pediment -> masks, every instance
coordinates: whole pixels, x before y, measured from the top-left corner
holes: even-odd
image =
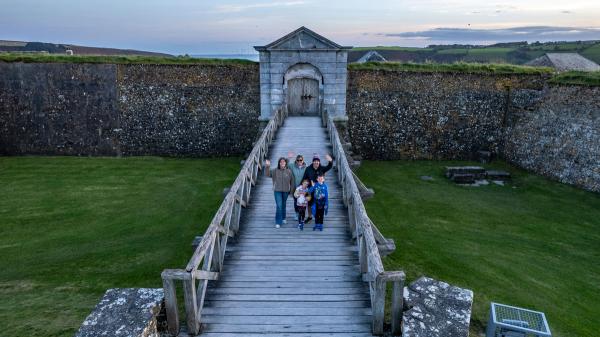
[[[300,28],[273,42],[263,47],[254,47],[258,50],[335,50],[346,49],[350,47],[344,47],[316,33],[305,27],[300,27]]]

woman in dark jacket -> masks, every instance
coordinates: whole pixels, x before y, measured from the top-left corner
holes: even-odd
[[[293,193],[295,189],[294,182],[294,178],[292,172],[287,165],[287,160],[283,157],[279,158],[277,168],[270,169],[271,164],[269,160],[265,161],[266,170],[265,168],[266,175],[272,178],[273,182],[273,187],[276,206],[275,227],[280,228],[282,224],[286,224],[286,204],[288,196]]]

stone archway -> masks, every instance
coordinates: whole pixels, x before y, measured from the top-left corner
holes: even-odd
[[[321,111],[323,96],[323,77],[318,68],[308,63],[299,63],[290,67],[286,72],[284,76],[283,88],[285,100],[285,104],[289,114],[293,116],[319,116]]]
[[[268,121],[279,108],[286,108],[294,99],[300,99],[296,103],[292,103],[294,112],[299,110],[301,114],[313,114],[316,108],[317,113],[326,110],[330,117],[346,117],[347,56],[350,46],[342,46],[304,27],[300,28],[269,44],[254,47],[259,52],[260,66],[260,95],[261,113],[260,120]],[[317,85],[319,90],[317,100],[315,90]],[[292,93],[301,89],[301,93],[297,95]]]

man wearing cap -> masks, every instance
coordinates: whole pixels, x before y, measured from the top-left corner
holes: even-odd
[[[312,182],[316,184],[317,182],[317,178],[319,175],[323,175],[332,168],[333,164],[333,158],[328,154],[324,157],[328,162],[327,166],[321,165],[319,155],[315,154],[312,160],[312,165],[308,166],[305,170],[304,174],[303,179],[308,179]],[[308,213],[308,217],[306,223],[312,220],[312,211],[311,209],[314,202],[314,195],[309,202]]]

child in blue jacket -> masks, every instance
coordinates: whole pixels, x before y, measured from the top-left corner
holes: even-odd
[[[314,194],[314,202],[312,206],[312,210],[315,215],[315,224],[312,231],[317,230],[323,231],[323,227],[324,215],[326,215],[328,210],[328,186],[324,183],[325,178],[323,174],[319,174],[317,178],[317,183],[312,183],[312,186],[309,190],[309,192]]]

